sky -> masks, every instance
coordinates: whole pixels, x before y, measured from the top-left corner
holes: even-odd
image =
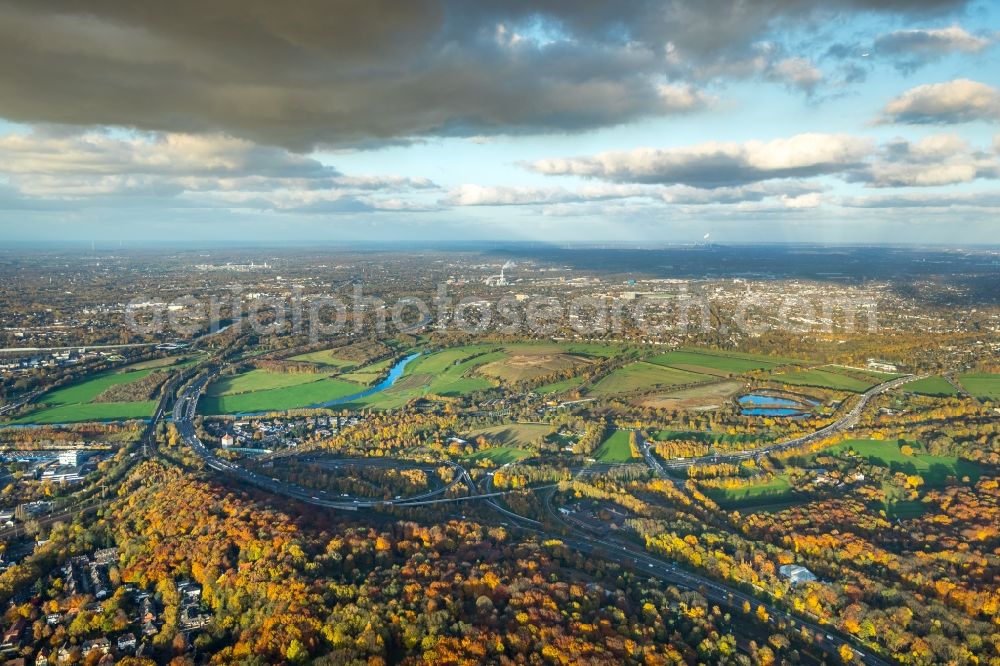
[[[754,242],[1000,244],[1000,2],[969,0],[616,0],[476,0],[346,0],[173,2],[0,0],[0,241],[138,241],[227,242],[492,241],[657,243]]]

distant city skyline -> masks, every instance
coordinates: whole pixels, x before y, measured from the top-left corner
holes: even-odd
[[[1000,243],[1000,5],[985,0],[725,2],[451,2],[447,1],[303,3],[293,12],[277,3],[250,3],[233,13],[188,1],[149,6],[109,0],[72,8],[32,2],[0,2],[0,240],[79,242],[282,242],[469,241],[676,243],[808,242],[971,245]]]

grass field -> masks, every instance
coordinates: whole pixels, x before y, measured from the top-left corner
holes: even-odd
[[[521,460],[530,457],[532,453],[526,450],[514,447],[506,446],[501,446],[479,451],[462,459],[469,462],[475,463],[481,460],[489,460],[497,465],[501,465]]]
[[[623,430],[616,430],[595,450],[592,457],[601,462],[607,463],[628,462],[634,459],[631,453],[630,440],[630,432]]]
[[[462,437],[468,440],[474,440],[481,435],[489,441],[506,446],[527,447],[548,435],[552,430],[552,425],[541,423],[510,423],[477,430],[468,433]]]
[[[112,386],[129,383],[144,378],[156,370],[157,365],[150,366],[147,361],[142,369],[130,369],[134,366],[102,372],[68,386],[54,390],[40,397],[37,402],[47,405],[12,421],[17,424],[45,424],[69,422],[120,420],[150,417],[155,407],[155,401],[113,402],[93,403],[92,401]]]
[[[649,358],[648,362],[660,365],[677,367],[683,370],[713,374],[717,371],[726,374],[736,374],[756,370],[774,368],[777,363],[760,360],[756,360],[687,351],[671,351]]]
[[[534,388],[533,391],[541,395],[548,395],[568,391],[579,387],[583,380],[581,377],[573,377]]]
[[[574,354],[539,352],[523,353],[528,350],[516,350],[499,360],[482,365],[477,372],[481,374],[499,379],[508,382],[531,380],[567,371],[578,372],[580,368],[590,364],[591,360]]]
[[[407,365],[402,376],[392,387],[343,407],[383,409],[398,408],[413,399],[430,394],[446,397],[456,397],[493,387],[494,383],[485,378],[473,376],[474,370],[484,364],[503,358],[505,354],[501,351],[490,351],[496,348],[490,345],[467,345],[422,355]]]
[[[715,383],[672,391],[670,390],[648,396],[643,396],[640,405],[660,409],[711,409],[721,407],[725,401],[742,390],[744,386],[743,382],[737,381],[721,381]]]
[[[106,371],[65,387],[54,390],[40,397],[38,401],[50,405],[68,405],[86,403],[92,400],[112,386],[128,383],[142,378],[152,373],[152,368],[136,370],[129,370],[125,369]]]
[[[721,356],[727,358],[748,360],[749,361],[757,361],[774,365],[804,365],[806,361],[793,358],[741,352],[698,348],[685,348],[680,350],[705,355]]]
[[[957,391],[954,386],[943,377],[934,376],[910,382],[903,386],[902,390],[908,392],[931,396],[957,396]]]
[[[784,384],[793,385],[808,386],[841,390],[858,393],[862,393],[879,382],[875,381],[868,382],[844,375],[817,369],[808,369],[785,373],[771,374],[769,380]]]
[[[158,358],[129,365],[128,367],[129,371],[136,370],[153,369],[169,367],[174,368],[190,366],[198,360],[198,354],[188,356],[179,356]]]
[[[206,396],[215,397],[262,391],[301,385],[322,380],[325,376],[321,374],[301,373],[287,373],[273,372],[261,369],[255,369],[244,373],[224,377],[210,385],[205,392]]]
[[[230,414],[245,412],[280,411],[306,407],[345,397],[362,391],[365,388],[355,383],[333,378],[325,378],[314,381],[265,390],[223,395],[205,395],[199,402],[199,413],[207,415]]]
[[[109,421],[150,418],[156,407],[156,401],[94,403],[66,404],[37,410],[11,422],[17,424],[44,424],[67,423],[94,421]]]
[[[709,380],[708,376],[677,369],[640,361],[626,365],[613,371],[603,378],[588,391],[588,395],[599,396],[612,395],[669,386],[699,382]]]
[[[344,407],[383,409],[399,408],[414,398],[431,395],[446,397],[459,397],[495,387],[498,380],[515,381],[551,373],[552,371],[584,365],[589,361],[585,357],[606,357],[621,353],[621,348],[611,345],[581,343],[569,344],[546,342],[527,342],[507,344],[472,344],[426,353],[408,365],[399,381],[389,389],[362,399]],[[546,388],[548,393],[563,390],[579,385],[580,379],[553,383]],[[341,376],[346,379],[363,379],[360,375],[368,366]]]
[[[293,361],[309,363],[341,369],[345,369],[352,368],[358,364],[355,361],[339,358],[335,354],[340,350],[335,349],[331,350],[323,350],[299,355],[288,359]]]
[[[389,368],[393,364],[395,359],[389,358],[338,375],[339,378],[359,383],[367,386],[376,383]]]
[[[757,504],[768,504],[786,499],[791,495],[792,487],[786,475],[776,475],[761,483],[741,488],[719,488],[703,487],[703,492],[723,507],[750,506]]]
[[[739,444],[756,442],[767,438],[763,438],[748,434],[732,434],[700,431],[666,430],[659,430],[651,432],[653,440],[658,441],[689,440],[713,444],[718,443],[739,443]]]
[[[1000,399],[1000,374],[976,373],[972,373],[959,376],[959,381],[964,388],[972,395],[981,399],[995,401]]]
[[[952,456],[937,456],[918,452],[910,456],[903,454],[897,441],[881,440],[846,440],[818,454],[840,454],[851,449],[870,463],[907,474],[915,474],[923,477],[926,485],[942,485],[950,475],[960,479],[967,476],[973,480],[978,479],[983,473],[983,468],[975,463]],[[919,451],[919,444],[911,444],[915,449]]]
[[[825,372],[868,379],[874,384],[882,383],[902,376],[902,373],[891,373],[843,366],[834,364],[822,366],[819,369]]]

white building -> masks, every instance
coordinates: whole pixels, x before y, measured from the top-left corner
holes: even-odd
[[[788,564],[779,567],[779,574],[791,581],[794,586],[802,583],[816,581],[817,577],[810,571],[806,568],[800,565]]]
[[[883,361],[873,358],[869,358],[867,361],[867,369],[881,372],[894,373],[898,371],[898,367],[894,364]]]
[[[59,452],[58,456],[58,461],[61,466],[75,467],[79,465],[82,459],[85,455],[84,453],[78,450],[67,450]]]
[[[221,443],[223,447],[232,447],[234,444],[234,439],[232,435],[227,433],[222,436]]]

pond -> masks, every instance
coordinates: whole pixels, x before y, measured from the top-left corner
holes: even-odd
[[[816,404],[805,398],[795,399],[760,393],[751,393],[738,398],[738,402],[741,406],[741,415],[750,416],[781,417],[798,417],[803,416]]]

